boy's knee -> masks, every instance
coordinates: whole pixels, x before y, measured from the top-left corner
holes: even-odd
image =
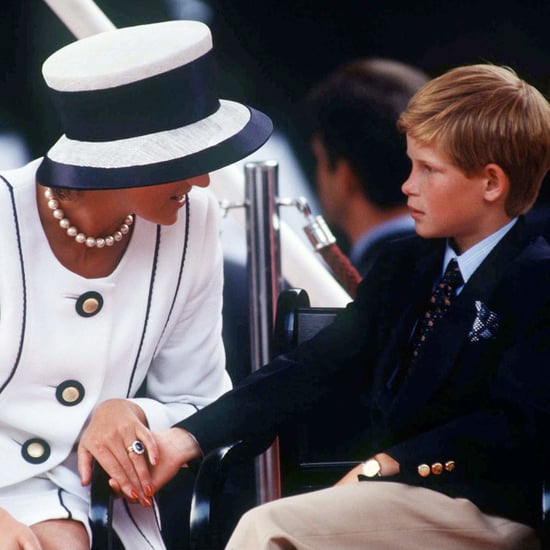
[[[280,521],[279,506],[279,501],[264,504],[251,509],[242,515],[226,547],[226,550],[281,550],[293,548],[286,543],[282,526]]]
[[[266,529],[277,524],[276,519],[277,515],[274,511],[276,501],[254,507],[243,514],[238,523],[237,527],[248,530],[252,530],[256,529],[261,530]]]

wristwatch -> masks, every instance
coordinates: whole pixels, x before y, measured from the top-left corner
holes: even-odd
[[[369,478],[380,477],[381,475],[381,467],[379,462],[376,459],[372,458],[362,463],[362,471],[365,476]]]

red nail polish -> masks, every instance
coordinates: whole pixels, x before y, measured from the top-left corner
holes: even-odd
[[[134,489],[132,489],[130,493],[131,498],[135,500],[139,498],[139,496],[138,492]]]

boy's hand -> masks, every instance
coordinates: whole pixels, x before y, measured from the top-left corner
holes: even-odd
[[[159,459],[157,464],[151,470],[152,482],[157,489],[161,487],[173,477],[181,467],[185,467],[186,464],[193,459],[201,456],[201,451],[195,439],[186,430],[178,428],[171,428],[153,434],[159,450]]]
[[[380,463],[380,475],[383,477],[397,475],[400,470],[400,466],[398,462],[389,455],[385,453],[379,453],[372,457]],[[358,482],[358,475],[363,474],[362,464],[358,464],[334,485]]]
[[[112,488],[120,492],[131,501],[138,501],[145,506],[152,506],[151,498],[156,490],[149,471],[149,465],[153,466],[157,462],[158,450],[155,440],[145,424],[145,416],[142,410],[133,402],[123,399],[110,399],[99,405],[95,410],[88,425],[84,431],[78,445],[78,467],[83,485],[88,485],[91,480],[92,458],[96,459],[112,479],[110,483]],[[146,452],[141,455],[128,450],[134,441],[142,442]]]

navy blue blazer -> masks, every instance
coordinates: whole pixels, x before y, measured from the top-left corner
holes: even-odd
[[[366,414],[347,419],[365,433],[365,459],[375,452],[387,452],[401,463],[400,475],[380,479],[429,487],[452,496],[470,499],[484,511],[533,525],[540,519],[540,477],[548,461],[549,449],[543,440],[550,432],[550,244],[542,237],[532,236],[521,219],[484,260],[426,343],[413,372],[402,371],[411,331],[441,271],[445,242],[414,237],[391,244],[360,285],[357,297],[337,318],[332,325],[288,355],[278,357],[209,406],[177,425],[193,433],[204,451],[249,436],[277,431],[282,425],[329,396],[333,402],[354,400],[362,402]],[[495,313],[498,321],[477,341],[470,333],[479,307]]]

